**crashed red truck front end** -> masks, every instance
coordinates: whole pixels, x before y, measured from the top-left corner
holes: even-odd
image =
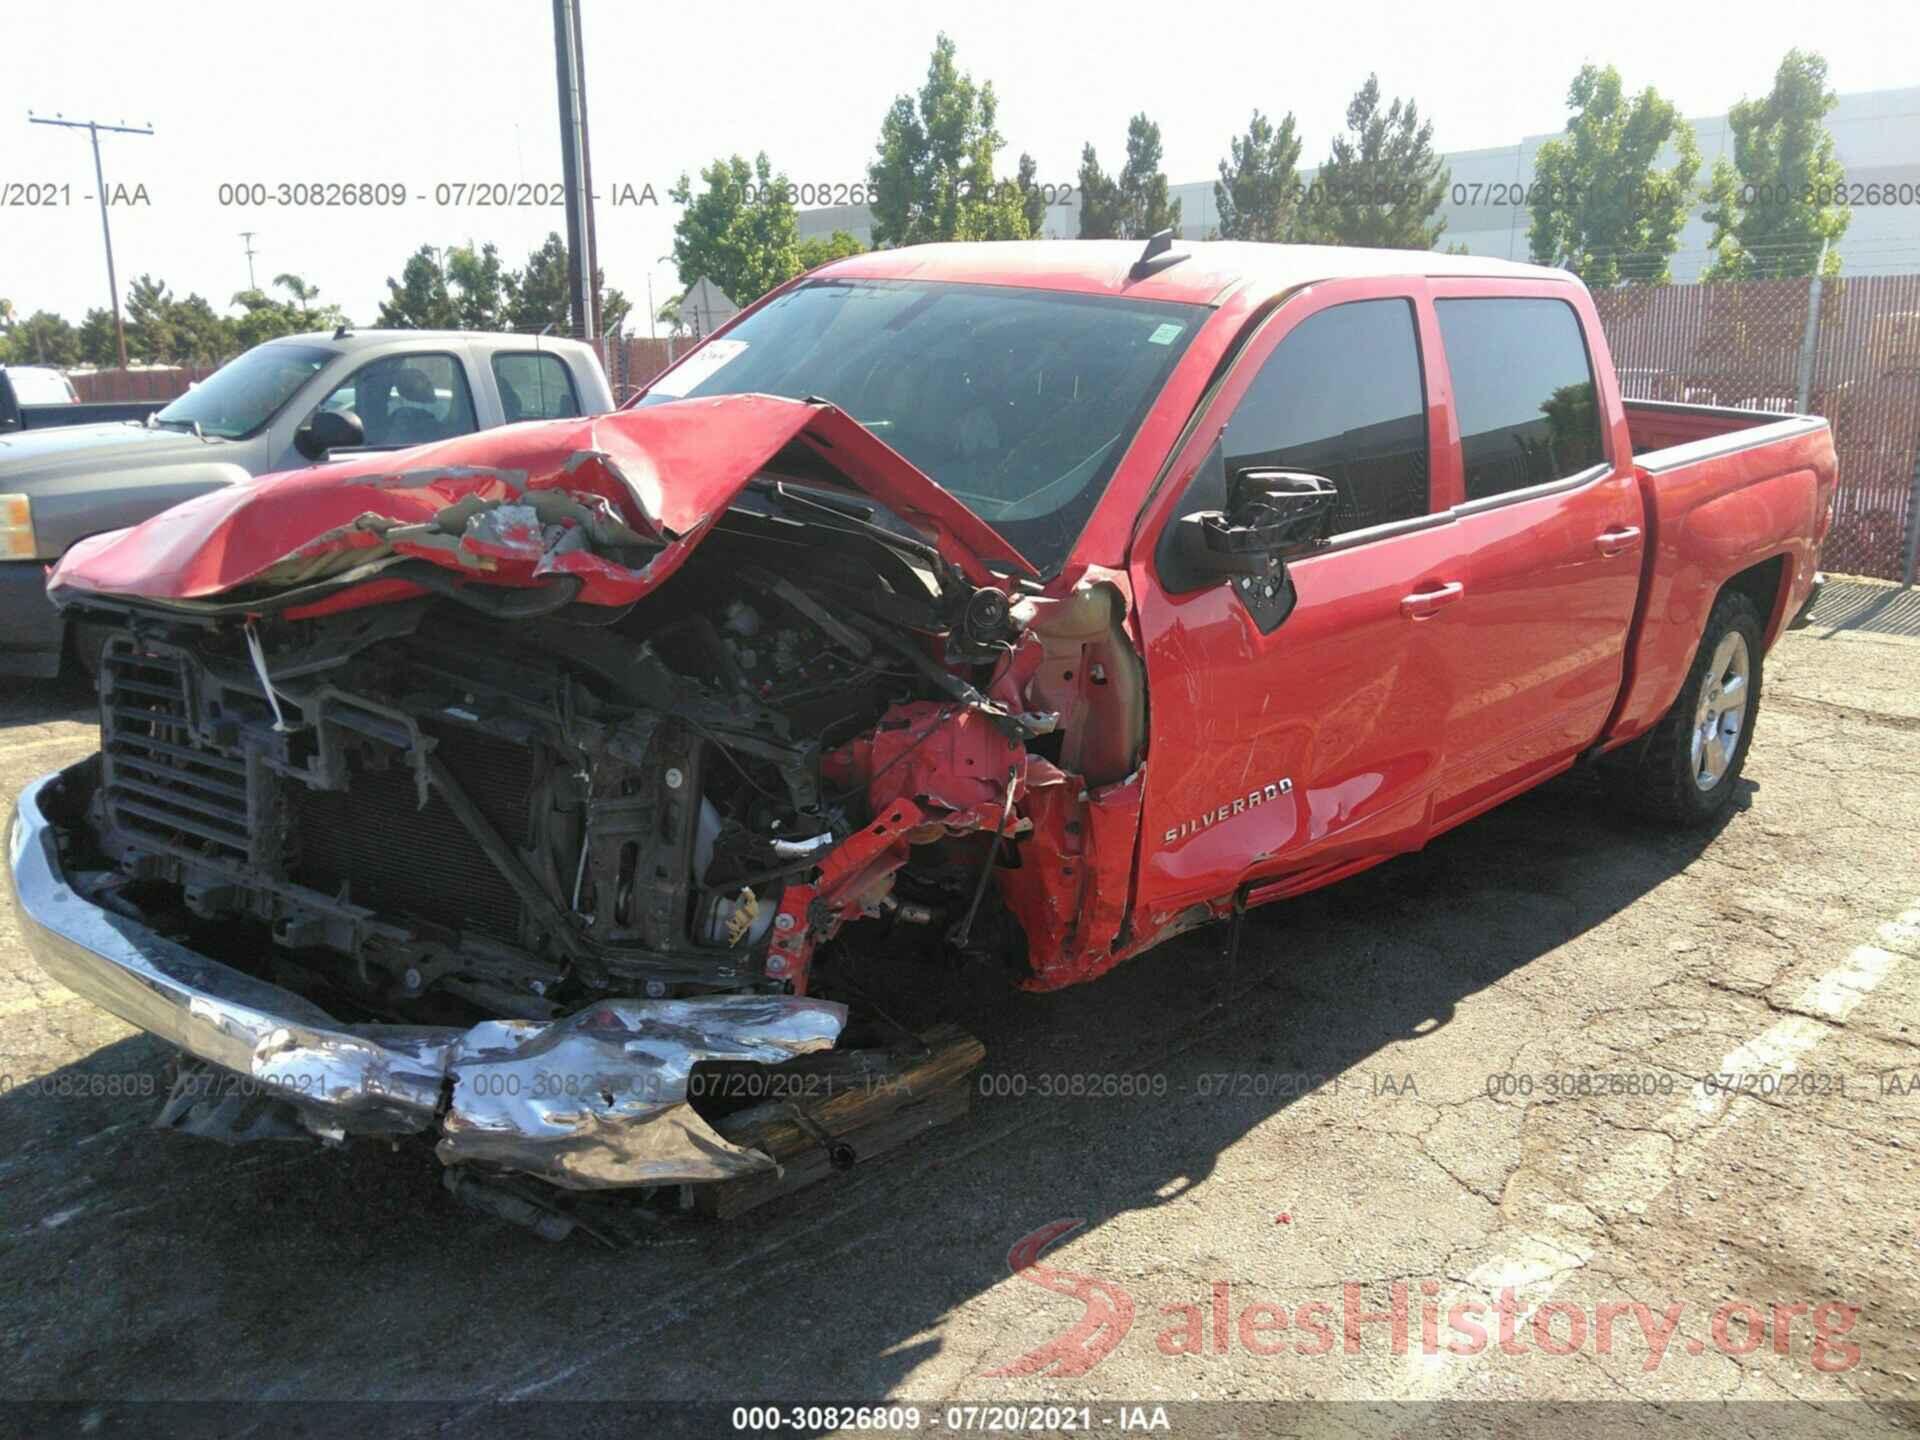
[[[725,1179],[767,1162],[714,1134],[686,1103],[687,1072],[701,1060],[777,1062],[834,1045],[846,1012],[823,994],[821,946],[855,926],[905,952],[972,952],[1039,990],[1089,979],[1121,956],[1145,723],[1144,679],[1118,586],[1095,572],[1061,599],[1039,595],[1030,565],[988,526],[866,430],[829,405],[744,394],[504,431],[234,487],[74,548],[50,579],[53,596],[101,633],[102,754],[24,795],[14,837],[23,918],[58,977],[207,1066],[270,1086],[271,1105],[240,1106],[177,1089],[168,1123],[230,1140],[268,1134],[438,1133],[441,1159],[587,1188]],[[590,1076],[574,1093],[540,1094],[541,1075]]]

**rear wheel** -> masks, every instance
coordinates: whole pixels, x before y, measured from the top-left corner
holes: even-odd
[[[1718,597],[1706,625],[1693,666],[1673,706],[1642,744],[1633,746],[1603,767],[1610,790],[1630,809],[1649,818],[1676,825],[1704,825],[1720,817],[1735,795],[1751,740],[1761,694],[1763,637],[1760,617],[1750,598],[1729,590]]]

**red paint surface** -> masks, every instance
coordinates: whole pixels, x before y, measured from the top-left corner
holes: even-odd
[[[550,555],[538,530],[463,538],[461,552],[399,544],[397,552],[439,564],[477,583],[526,586],[563,573],[583,580],[582,602],[625,605],[667,579],[726,506],[791,440],[811,446],[858,487],[932,533],[944,556],[980,584],[993,578],[982,557],[1024,574],[1032,572],[994,531],[890,448],[833,407],[756,394],[691,400],[612,415],[502,428],[395,454],[370,455],[209,492],[130,529],[98,536],[74,546],[52,574],[51,587],[179,601],[212,597],[249,584],[281,562],[379,546],[379,536],[355,526],[364,516],[422,525],[463,499],[508,503],[527,490],[560,490],[646,536],[671,541],[645,564],[631,568],[583,549]]]
[[[1230,245],[1194,247],[1186,260],[1136,279],[1130,243],[1051,243],[886,250],[841,261],[826,274],[1040,287],[1208,303],[1215,307],[1137,431],[1067,561],[1041,598],[1058,601],[1085,577],[1119,577],[1127,634],[1145,659],[1151,728],[1143,761],[1129,778],[1101,787],[1004,741],[982,717],[934,702],[899,708],[878,731],[830,758],[829,777],[866,788],[877,820],[822,858],[817,880],[785,891],[772,953],[802,990],[813,944],[874,905],[916,841],[995,828],[1014,766],[1021,866],[995,869],[999,891],[1027,934],[1036,990],[1077,983],[1250,895],[1255,902],[1309,891],[1402,851],[1569,766],[1582,752],[1644,732],[1674,700],[1715,597],[1732,576],[1778,556],[1783,562],[1769,642],[1809,589],[1835,483],[1832,437],[1823,427],[1788,426],[1730,454],[1633,457],[1633,433],[1589,296],[1572,279],[1471,257]],[[525,471],[528,486],[560,486],[671,542],[639,571],[577,551],[548,562],[533,536],[488,536],[480,580],[526,585],[555,570],[581,575],[591,601],[617,604],[660,583],[746,481],[790,440],[808,444],[861,488],[931,533],[945,556],[977,582],[1022,566],[999,535],[872,435],[831,407],[744,395],[688,401],[590,420],[518,427],[409,453],[400,464],[381,456],[212,494],[134,530],[76,546],[53,579],[59,585],[175,598],[219,594],[305,547],[365,543],[343,531],[365,513],[424,521],[464,495],[508,493],[499,474],[458,474],[460,466]],[[1433,524],[1296,561],[1297,610],[1265,636],[1225,585],[1176,596],[1161,587],[1152,556],[1192,477],[1261,363],[1301,319],[1333,303],[1400,296],[1414,303],[1425,372]],[[1609,458],[1606,473],[1576,486],[1464,513],[1460,443],[1433,299],[1445,295],[1553,296],[1574,306],[1589,340]],[[1039,650],[1023,643],[992,688],[1011,709],[1041,709]],[[1745,423],[1688,413],[1633,417],[1643,441],[1712,438]],[[1457,604],[1408,608],[1406,599],[1458,586]],[[1082,688],[1087,725],[1101,724],[1097,698]],[[582,450],[609,457],[564,468]]]
[[[1808,593],[1834,475],[1831,435],[1822,427],[1746,439],[1752,448],[1702,457],[1653,456],[1661,474],[1639,466],[1604,340],[1584,289],[1559,280],[1404,275],[1330,281],[1296,292],[1245,345],[1196,418],[1139,520],[1130,553],[1135,612],[1147,664],[1152,723],[1127,954],[1225,909],[1244,886],[1257,902],[1310,891],[1403,851],[1568,767],[1588,747],[1617,743],[1651,726],[1678,693],[1714,598],[1732,576],[1779,555],[1786,569],[1768,640]],[[1174,596],[1160,586],[1152,554],[1186,487],[1261,363],[1301,319],[1330,304],[1395,295],[1416,305],[1427,391],[1432,525],[1293,563],[1300,603],[1285,625],[1265,636],[1225,587]],[[1574,305],[1590,342],[1610,465],[1593,482],[1463,513],[1459,437],[1432,299],[1444,295],[1553,296]],[[1674,440],[1710,438],[1744,428],[1744,417],[1716,422],[1691,414],[1670,431]],[[1412,616],[1400,604],[1409,595],[1458,584],[1459,602]],[[1633,530],[1640,534],[1616,546],[1601,537]],[[1275,799],[1266,787],[1285,778],[1292,787]]]

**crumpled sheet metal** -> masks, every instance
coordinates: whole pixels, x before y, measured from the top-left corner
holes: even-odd
[[[58,832],[44,808],[65,784],[90,786],[98,758],[30,783],[18,798],[8,849],[20,934],[42,969],[67,988],[145,1031],[287,1102],[307,1130],[324,1138],[444,1131],[440,1157],[449,1164],[482,1161],[580,1187],[702,1181],[772,1167],[770,1159],[721,1141],[686,1105],[688,1073],[699,1059],[732,1059],[774,1064],[833,1045],[845,1023],[845,1007],[826,1001],[782,996],[712,996],[678,1000],[610,999],[555,1022],[486,1022],[473,1028],[343,1024],[307,998],[207,957],[76,892],[62,869]]]
[[[790,443],[804,443],[865,491],[932,535],[941,554],[977,584],[997,583],[982,555],[1019,574],[1037,574],[993,529],[874,435],[829,404],[747,394],[697,399],[585,418],[504,427],[391,454],[367,455],[209,491],[129,529],[89,537],[71,546],[50,577],[49,592],[58,604],[86,592],[190,603],[249,587],[277,590],[326,578],[365,587],[359,604],[398,598],[367,571],[408,558],[428,561],[478,582],[525,588],[557,575],[578,578],[581,604],[627,605],[666,581],[743,489]],[[509,514],[466,528],[478,513],[504,505]]]
[[[510,1168],[566,1188],[583,1189],[724,1180],[774,1167],[765,1154],[724,1140],[686,1102],[693,1064],[710,1059],[776,1063],[833,1046],[846,1020],[845,1007],[834,1002],[759,996],[715,996],[676,1001],[607,1000],[556,1022],[496,1021],[475,1026],[454,1045],[448,1068],[454,1087],[437,1152],[445,1164],[480,1163]]]

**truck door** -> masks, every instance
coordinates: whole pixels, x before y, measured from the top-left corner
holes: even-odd
[[[1432,281],[1432,301],[1459,437],[1462,496],[1454,512],[1465,562],[1460,617],[1473,642],[1459,654],[1448,733],[1456,738],[1437,795],[1436,823],[1463,817],[1568,762],[1597,738],[1620,691],[1626,639],[1634,612],[1644,556],[1642,505],[1627,438],[1606,421],[1619,407],[1599,392],[1591,347],[1565,286],[1547,282],[1480,282]]]
[[[1451,479],[1436,474],[1435,456],[1450,456],[1444,401],[1427,381],[1421,355],[1438,342],[1418,301],[1426,282],[1398,278],[1328,283],[1288,300],[1248,344],[1194,428],[1136,535],[1131,568],[1147,662],[1151,717],[1135,913],[1141,930],[1157,928],[1188,904],[1220,898],[1251,881],[1312,874],[1421,844],[1429,830],[1432,791],[1448,753],[1444,722],[1455,702],[1449,650],[1457,637],[1460,543],[1451,515],[1434,503]],[[1290,566],[1298,598],[1292,613],[1269,630],[1233,584],[1223,581],[1186,588],[1166,549],[1174,520],[1188,512],[1223,508],[1231,477],[1244,468],[1287,468],[1327,476],[1340,492],[1331,546]]]

